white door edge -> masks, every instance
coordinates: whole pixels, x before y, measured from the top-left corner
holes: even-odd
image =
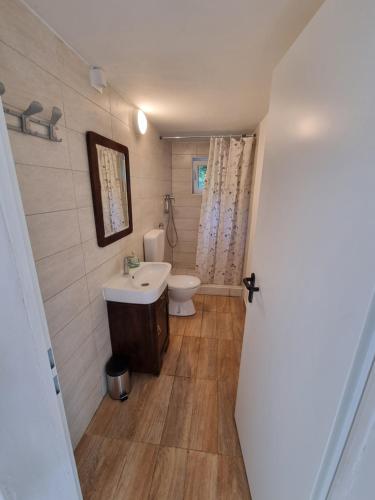
[[[375,290],[374,292],[361,337],[348,376],[344,391],[326,448],[316,479],[311,496],[311,500],[326,500],[329,494],[346,444],[364,392],[375,358]]]
[[[35,352],[38,359],[39,370],[44,374],[45,366],[48,361],[47,351],[51,346],[46,318],[34,261],[16,174],[14,161],[9,140],[1,99],[0,97],[0,209],[4,218],[9,239],[14,255],[17,277],[22,292],[25,308],[31,328],[30,332],[35,346]],[[56,396],[62,426],[66,443],[66,461],[70,463],[71,473],[76,485],[76,499],[82,499],[82,495],[64,408],[61,393]],[[40,397],[48,401],[53,389],[52,373],[45,381],[43,392]]]

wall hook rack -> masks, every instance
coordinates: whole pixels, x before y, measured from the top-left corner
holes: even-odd
[[[4,113],[16,118],[15,124],[7,122],[7,128],[11,130],[56,142],[61,142],[63,141],[56,136],[56,125],[62,116],[62,111],[57,107],[53,106],[50,120],[36,118],[35,115],[43,111],[43,105],[37,101],[32,101],[26,110],[22,111],[8,107],[5,103],[3,104]],[[0,81],[0,97],[5,93],[5,85]],[[36,124],[41,131],[36,130],[29,125]]]

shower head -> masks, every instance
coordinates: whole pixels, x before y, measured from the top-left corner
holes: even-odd
[[[43,112],[43,106],[37,101],[32,101],[29,106],[22,114],[22,116],[27,117],[41,112],[42,110]]]
[[[62,112],[59,107],[54,106],[52,109],[52,113],[50,121],[50,125],[55,126],[56,124],[62,116]]]

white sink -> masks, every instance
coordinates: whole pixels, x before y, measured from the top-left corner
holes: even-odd
[[[167,284],[167,278],[171,269],[171,264],[163,262],[141,262],[140,267],[129,270],[129,275],[120,274],[115,276],[103,285],[103,295],[105,300],[117,302],[139,304],[149,304],[155,302],[161,295]]]

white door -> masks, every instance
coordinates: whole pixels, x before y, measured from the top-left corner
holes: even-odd
[[[248,303],[236,409],[236,420],[253,500],[306,500],[325,497],[319,485],[321,470],[352,364],[357,350],[375,283],[375,70],[373,62],[375,52],[375,3],[371,0],[327,0],[276,68],[273,80],[253,263],[253,269],[260,292],[254,294],[253,304]]]
[[[67,429],[61,395],[55,392],[56,368],[51,369],[47,351],[50,346],[47,327],[24,217],[0,99],[0,329],[0,498],[7,500],[73,500],[81,498],[74,459]]]

